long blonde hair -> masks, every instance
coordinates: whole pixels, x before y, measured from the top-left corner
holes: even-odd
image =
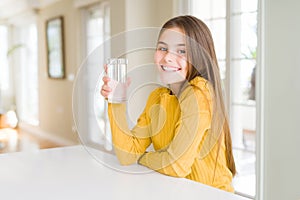
[[[205,144],[200,153],[200,157],[205,157],[215,144],[220,143],[221,138],[221,134],[224,134],[226,153],[226,157],[227,165],[234,176],[236,173],[236,169],[232,151],[232,144],[230,131],[228,121],[227,113],[225,108],[224,99],[222,92],[220,73],[214,46],[213,38],[209,29],[204,22],[194,16],[187,15],[183,16],[179,16],[171,19],[164,24],[159,35],[166,29],[177,27],[184,31],[186,38],[187,57],[189,65],[189,68],[187,76],[187,81],[190,81],[197,76],[203,77],[205,79],[211,84],[213,99],[213,109],[212,122],[210,134],[205,140]]]

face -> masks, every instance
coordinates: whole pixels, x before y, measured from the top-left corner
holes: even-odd
[[[154,59],[158,69],[160,75],[161,81],[165,84],[170,84],[179,83],[185,81],[187,76],[188,68],[186,51],[186,47],[185,36],[182,30],[178,28],[172,28],[164,30],[164,31],[159,38],[155,55]]]

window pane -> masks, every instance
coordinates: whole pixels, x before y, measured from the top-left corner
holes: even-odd
[[[234,0],[236,1],[231,1],[232,3],[232,12],[234,13],[249,12],[253,12],[257,11],[257,5],[258,1],[256,0]]]
[[[233,83],[232,85],[231,92],[233,99],[233,103],[249,103],[250,97],[251,86],[252,86],[251,82],[251,78],[253,70],[255,66],[256,65],[255,60],[238,60],[232,62],[232,67],[231,65],[232,73],[231,82]]]
[[[38,109],[39,105],[38,96],[38,61],[37,54],[38,56],[37,45],[37,30],[36,25],[30,25],[29,28],[29,35],[28,40],[31,45],[31,47],[27,50],[29,50],[28,57],[28,80],[28,99],[29,97],[28,105],[30,112],[32,123],[35,123],[37,126],[39,119],[38,121],[39,116],[38,114],[39,110]]]
[[[21,73],[20,86],[22,88],[22,92],[23,93],[19,94],[21,99],[19,107],[20,116],[21,120],[33,125],[38,125],[39,121],[39,117],[38,112],[39,114],[38,87],[38,61],[37,54],[38,56],[37,45],[37,28],[35,24],[32,24],[27,27],[25,27],[18,29],[20,34],[20,43],[26,47],[20,49],[19,67]]]
[[[7,58],[8,42],[7,44],[8,38],[7,26],[0,26],[0,42],[1,46],[0,51],[0,93],[1,95],[1,90],[7,90],[9,86],[9,75]],[[2,97],[0,95],[0,111],[1,109],[1,104],[4,102],[1,102]]]
[[[221,80],[225,80],[226,76],[226,62],[222,60],[223,61],[218,61],[219,68],[220,72]]]
[[[87,124],[87,129],[88,134],[86,140],[93,143],[93,145],[102,146],[104,145],[107,150],[111,149],[110,145],[106,145],[111,143],[107,137],[111,133],[107,128],[106,101],[99,94],[101,84],[98,80],[99,76],[103,69],[103,62],[104,58],[107,58],[105,54],[109,54],[109,52],[103,44],[104,40],[106,40],[110,35],[109,5],[110,4],[105,3],[101,4],[98,4],[92,7],[86,9],[86,39],[85,37],[86,45],[86,51],[87,59],[86,63],[87,77],[85,85],[85,91],[87,98],[86,105],[88,109]]]
[[[216,54],[217,58],[220,59],[225,60],[226,54],[226,23],[225,19],[220,19],[218,20],[213,20],[205,21],[210,30],[211,31],[214,42]]]
[[[234,46],[232,53],[232,57],[235,58],[256,58],[257,36],[257,13],[250,13],[252,14],[248,14],[236,15],[232,16],[232,38],[234,38],[234,40],[232,40],[232,45]]]
[[[102,31],[103,23],[103,19],[98,16],[98,18],[96,18],[95,13],[90,13],[89,17],[92,17],[88,20],[87,25],[87,30],[86,32],[88,41],[87,48],[88,54],[92,52],[95,48],[99,46],[103,40],[103,29]]]
[[[191,1],[191,10],[192,14],[199,18],[203,20],[206,19],[218,18],[222,17],[222,18],[226,16],[226,0],[195,0]]]

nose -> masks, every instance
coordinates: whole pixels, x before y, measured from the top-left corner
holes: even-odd
[[[176,56],[174,52],[168,51],[167,51],[164,57],[164,60],[167,62],[173,62],[175,60],[175,56]]]

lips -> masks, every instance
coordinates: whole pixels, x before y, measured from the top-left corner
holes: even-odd
[[[180,67],[176,67],[163,65],[160,65],[160,67],[161,67],[163,71],[170,72],[174,72],[179,71],[182,69]]]

